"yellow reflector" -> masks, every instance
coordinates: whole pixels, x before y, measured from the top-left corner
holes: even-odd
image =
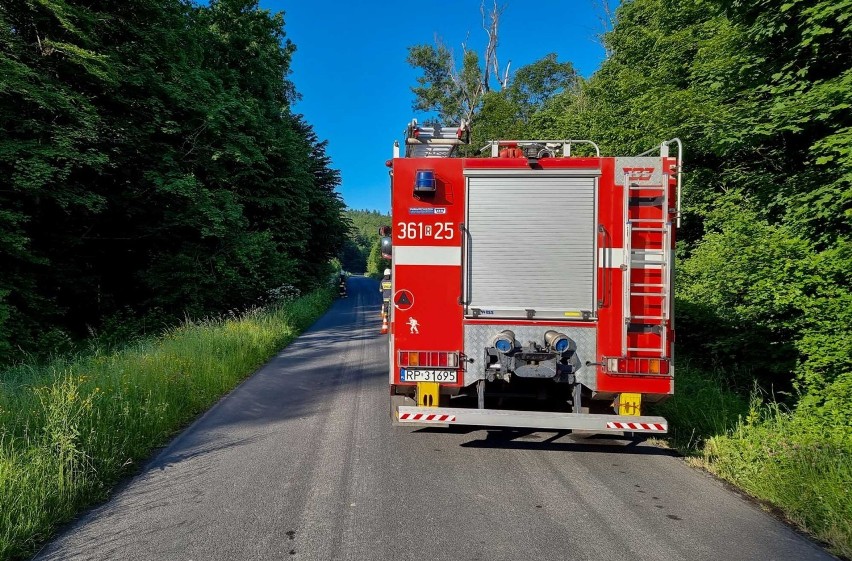
[[[582,314],[579,312],[564,312],[564,316],[567,317],[582,317]]]
[[[618,401],[619,405],[618,410],[619,415],[634,416],[639,416],[641,413],[641,394],[637,393],[621,393]]]
[[[423,407],[437,407],[439,403],[439,383],[435,382],[417,382],[417,405]]]
[[[660,359],[650,359],[649,362],[649,373],[654,374],[659,374],[660,372]]]
[[[412,366],[419,366],[419,353],[417,352],[410,352],[409,355],[409,365]]]

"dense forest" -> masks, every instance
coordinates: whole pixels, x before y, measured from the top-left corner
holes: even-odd
[[[391,216],[374,211],[366,210],[346,210],[345,215],[353,227],[350,236],[345,242],[341,256],[341,263],[343,268],[348,271],[358,273],[366,273],[375,276],[390,264],[381,258],[381,251],[378,231],[381,226],[391,225]]]
[[[349,229],[336,188],[341,180],[310,124],[290,109],[298,94],[287,76],[295,46],[285,37],[283,16],[259,9],[254,0],[214,0],[203,6],[180,0],[136,0],[100,2],[4,0],[0,5],[0,117],[3,132],[0,153],[0,358],[13,349],[59,351],[67,342],[103,329],[132,329],[186,315],[194,317],[259,303],[270,290],[286,285],[308,290],[326,275],[329,260],[339,254]]]
[[[684,226],[680,233],[677,291],[678,350],[687,351],[707,366],[727,370],[733,382],[749,387],[754,376],[763,387],[789,391],[794,385],[817,399],[833,383],[837,392],[852,390],[852,77],[852,1],[748,0],[635,0],[619,6],[611,30],[602,37],[609,57],[588,81],[578,76],[570,62],[560,62],[555,53],[505,76],[495,72],[495,50],[488,48],[483,56],[468,48],[458,68],[453,63],[452,50],[442,44],[410,46],[408,62],[422,71],[415,92],[414,110],[430,111],[446,122],[472,118],[474,144],[493,138],[590,138],[598,142],[605,154],[637,154],[669,138],[680,137],[686,145]],[[494,48],[500,11],[495,4],[490,23]]]

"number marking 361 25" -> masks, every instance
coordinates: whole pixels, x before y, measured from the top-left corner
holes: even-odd
[[[433,225],[420,222],[398,222],[397,227],[398,236],[400,240],[409,239],[414,240],[418,239],[431,238],[438,240],[445,240],[453,239],[454,235],[454,231],[452,222],[440,222]]]

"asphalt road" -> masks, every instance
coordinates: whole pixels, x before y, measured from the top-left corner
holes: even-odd
[[[835,559],[706,474],[690,467],[669,451],[619,440],[497,430],[456,431],[391,426],[388,415],[387,338],[379,335],[379,293],[375,281],[353,276],[348,299],[338,300],[326,316],[179,436],[107,503],[82,516],[41,552],[37,559],[194,560],[605,560],[759,560],[763,561]]]

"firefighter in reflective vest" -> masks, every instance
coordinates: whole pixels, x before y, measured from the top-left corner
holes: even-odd
[[[392,296],[391,269],[384,269],[384,275],[380,283],[380,292],[382,293],[383,305],[382,303],[384,313],[389,313],[390,305],[390,301]]]
[[[339,297],[343,298],[347,296],[347,276],[345,272],[341,271],[339,278],[339,283],[338,287],[339,293]]]

